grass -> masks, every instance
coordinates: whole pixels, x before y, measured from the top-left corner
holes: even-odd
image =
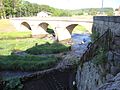
[[[52,41],[40,39],[32,38],[27,38],[25,39],[20,39],[6,40],[0,40],[0,55],[11,55],[11,52],[14,50],[18,50],[25,51],[25,50],[34,46],[35,46],[36,43],[41,44],[48,43],[46,42],[52,43]]]
[[[52,56],[50,57],[45,57],[45,56],[43,57],[30,55],[26,56],[21,56],[11,55],[12,51],[15,50],[25,51],[25,50],[34,46],[35,46],[35,43],[42,44],[46,43],[47,42],[52,43],[52,41],[48,41],[40,39],[28,38],[30,39],[20,39],[16,40],[18,39],[10,40],[0,40],[0,44],[1,42],[0,47],[0,70],[12,70],[29,71],[33,70],[31,71],[42,70],[48,68],[49,68],[55,65],[55,64],[58,60],[57,58]]]
[[[30,38],[31,36],[31,32],[1,32],[0,35],[0,39],[16,39],[19,38],[17,39],[22,38]]]
[[[57,58],[52,56],[50,57],[35,56],[30,55],[26,56],[19,56],[15,55],[12,55],[8,56],[0,56],[0,70],[6,70],[21,71],[34,71],[41,70],[45,69],[50,68],[55,65],[55,63],[59,60]]]

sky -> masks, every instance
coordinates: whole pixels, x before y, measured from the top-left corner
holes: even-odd
[[[25,0],[33,3],[35,3],[42,4],[51,6],[56,8],[65,9],[74,9],[89,8],[101,8],[102,6],[102,0]],[[110,7],[114,8],[114,9],[119,7],[120,5],[120,0],[103,0],[103,7]]]

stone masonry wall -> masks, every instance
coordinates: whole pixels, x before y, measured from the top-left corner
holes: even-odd
[[[106,63],[101,65],[95,65],[92,59],[87,62],[83,63],[83,65],[78,67],[77,73],[76,77],[77,85],[78,90],[97,90],[97,88],[99,88],[98,90],[118,90],[120,83],[120,79],[114,80],[114,83],[112,83],[112,86],[110,89],[109,86],[111,83],[108,83],[104,85],[103,84],[110,81],[115,76],[120,72],[120,16],[95,16],[93,21],[93,25],[92,32],[97,31],[99,33],[99,37],[100,36],[105,33],[104,32],[108,30],[108,29],[111,30],[112,35],[112,39],[110,45],[110,50],[106,53],[107,55]]]

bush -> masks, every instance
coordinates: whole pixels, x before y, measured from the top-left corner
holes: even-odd
[[[51,43],[48,43],[44,44],[32,47],[32,48],[26,50],[25,52],[27,52],[27,53],[36,55],[41,54],[54,54],[62,52],[69,51],[70,46],[68,45],[63,45],[59,43],[55,43],[49,44]]]

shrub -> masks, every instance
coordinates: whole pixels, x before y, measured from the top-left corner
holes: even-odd
[[[25,52],[27,52],[27,53],[36,55],[41,54],[53,54],[62,52],[69,51],[70,46],[68,45],[66,45],[66,46],[59,43],[55,43],[49,44],[51,43],[47,43],[45,44],[44,44],[32,47],[32,48],[26,50]]]

